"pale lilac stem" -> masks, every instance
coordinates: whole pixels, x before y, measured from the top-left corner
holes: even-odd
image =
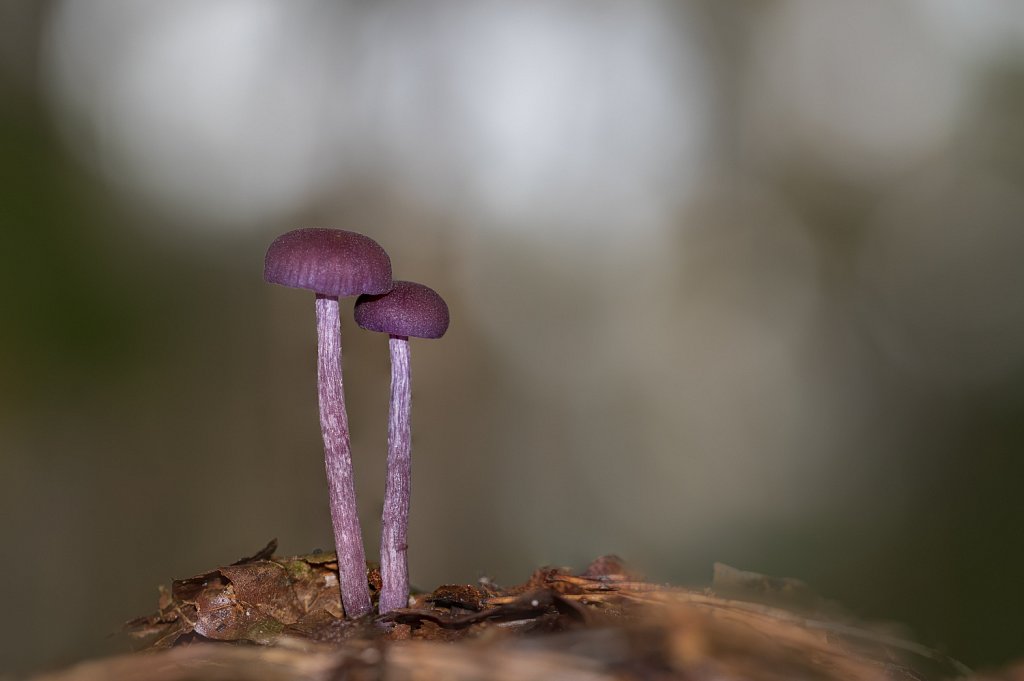
[[[349,437],[349,430],[344,401],[341,361],[341,337],[338,298],[316,295],[316,312],[318,339],[318,390],[321,424],[325,453],[325,462],[329,486],[331,514],[335,536],[342,601],[346,615],[353,619],[371,612],[365,557],[358,518]]]
[[[379,602],[379,614],[408,606],[409,586],[407,559],[407,532],[411,487],[411,441],[410,418],[411,382],[408,337],[391,336],[389,341],[391,358],[392,376],[388,434],[387,477],[383,513],[381,547],[381,565],[382,587]]]

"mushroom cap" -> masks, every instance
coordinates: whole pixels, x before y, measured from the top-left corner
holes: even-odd
[[[431,288],[418,283],[407,281],[395,281],[392,291],[379,295],[361,295],[356,302],[354,312],[355,321],[362,328],[397,336],[407,336],[423,338],[441,338],[449,327],[449,310],[443,298]]]
[[[352,295],[385,293],[392,288],[392,272],[390,258],[379,244],[367,236],[349,231],[320,228],[304,228],[288,232],[275,239],[268,248],[265,259],[264,279],[270,283],[311,290],[322,295],[342,297]]]

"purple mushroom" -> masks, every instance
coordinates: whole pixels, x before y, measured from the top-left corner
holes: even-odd
[[[421,284],[405,281],[395,281],[393,290],[382,295],[362,295],[357,300],[354,314],[357,324],[365,329],[389,334],[392,374],[388,437],[387,476],[382,527],[381,550],[382,588],[379,601],[379,614],[407,606],[409,594],[407,558],[407,532],[411,485],[411,446],[410,423],[411,382],[408,337],[441,338],[449,326],[449,312],[446,303],[435,291]]]
[[[318,341],[318,392],[321,423],[343,606],[348,617],[361,617],[372,610],[367,580],[365,556],[357,512],[347,415],[345,410],[342,378],[339,297],[366,294],[380,294],[389,291],[393,285],[390,258],[381,246],[362,234],[340,230],[312,228],[295,230],[279,236],[269,247],[266,255],[264,277],[267,282],[315,291]]]

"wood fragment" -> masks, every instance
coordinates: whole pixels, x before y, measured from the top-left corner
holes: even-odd
[[[954,660],[921,645],[850,619],[833,617],[835,611],[824,601],[821,613],[807,607],[818,602],[803,585],[783,580],[768,582],[771,597],[792,592],[800,596],[800,606],[793,609],[744,598],[736,584],[754,583],[761,594],[763,582],[748,572],[729,582],[728,594],[649,583],[630,573],[618,558],[599,559],[580,574],[553,568],[538,569],[525,583],[501,590],[492,584],[441,586],[432,593],[413,595],[414,607],[397,609],[384,616],[348,620],[318,604],[338,602],[338,579],[330,578],[334,564],[323,556],[275,558],[264,551],[243,562],[180,581],[161,593],[158,613],[128,624],[135,635],[149,642],[151,652],[86,663],[34,681],[253,681],[353,679],[463,680],[562,679],[585,681],[663,679],[694,681],[933,681],[968,677],[969,671]],[[984,676],[984,681],[1024,681],[1024,673],[1012,670],[1001,676]]]

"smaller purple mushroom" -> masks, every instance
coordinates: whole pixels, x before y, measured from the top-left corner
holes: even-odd
[[[357,512],[347,415],[344,402],[339,305],[338,297],[385,292],[392,288],[391,260],[382,247],[370,238],[358,233],[332,229],[308,228],[295,230],[281,235],[269,246],[265,260],[264,279],[270,283],[311,290],[316,293],[316,316],[318,340],[318,392],[321,424],[330,494],[330,505],[338,559],[340,587],[345,614],[351,618],[361,617],[372,610],[366,571],[365,555]]]
[[[441,296],[427,286],[407,281],[395,281],[393,290],[382,295],[362,295],[357,299],[354,315],[357,324],[365,329],[389,334],[392,374],[388,437],[387,475],[382,525],[381,552],[382,588],[379,601],[379,614],[408,606],[409,586],[407,559],[407,533],[411,485],[411,382],[408,337],[441,338],[449,326],[449,310]]]

